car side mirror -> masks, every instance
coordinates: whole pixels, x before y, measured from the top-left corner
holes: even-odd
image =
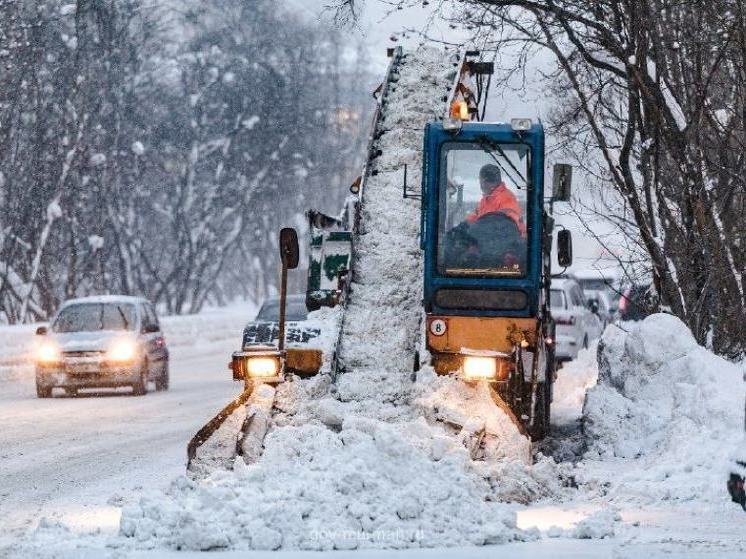
[[[36,335],[43,336],[47,334],[48,332],[48,330],[46,326],[40,326],[36,329],[35,333]]]
[[[557,244],[558,256],[558,262],[561,267],[566,268],[572,265],[573,260],[571,231],[564,229],[558,232]]]
[[[554,165],[553,172],[553,186],[552,195],[553,201],[565,202],[569,202],[571,197],[572,171],[572,166],[567,164],[558,163]]]
[[[158,325],[154,324],[148,324],[144,326],[143,331],[145,333],[156,333],[160,331],[160,329]]]

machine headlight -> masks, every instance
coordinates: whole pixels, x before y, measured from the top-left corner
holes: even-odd
[[[121,340],[112,345],[112,346],[107,353],[106,357],[108,361],[117,362],[129,362],[135,360],[137,353],[137,346],[132,340]]]
[[[38,347],[36,354],[37,363],[46,364],[59,363],[62,359],[62,354],[60,348],[55,344],[51,342],[46,342]]]
[[[466,356],[463,360],[463,375],[466,380],[478,381],[483,380],[487,381],[496,379],[497,375],[497,359],[493,357],[486,357]]]
[[[278,351],[271,348],[258,348],[245,351],[234,352],[229,367],[233,372],[233,376],[234,380],[258,380],[262,382],[278,382],[282,381],[283,368],[283,355]]]
[[[531,129],[532,124],[532,120],[529,118],[512,118],[511,121],[511,128],[515,131],[527,131]]]
[[[246,369],[250,378],[259,378],[276,377],[279,375],[280,367],[279,359],[267,356],[257,356],[255,357],[248,357],[246,361]]]

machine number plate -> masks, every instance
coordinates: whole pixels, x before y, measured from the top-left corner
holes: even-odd
[[[441,319],[435,319],[430,324],[430,331],[433,335],[437,336],[441,336],[445,334],[447,329],[446,322]]]

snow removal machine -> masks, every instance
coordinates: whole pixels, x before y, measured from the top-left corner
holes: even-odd
[[[507,123],[483,122],[493,63],[481,61],[478,52],[455,53],[426,49],[405,53],[399,48],[389,50],[390,62],[383,82],[374,94],[376,101],[365,162],[360,177],[353,182],[342,212],[334,218],[315,211],[308,212],[310,239],[306,305],[309,310],[334,307],[322,336],[324,346],[285,347],[284,316],[280,318],[276,341],[263,348],[244,343],[230,363],[235,379],[244,381],[244,391],[196,434],[188,446],[189,465],[204,444],[193,473],[232,461],[238,453],[248,460],[259,455],[274,406],[275,390],[282,390],[287,372],[299,377],[320,372],[328,376],[329,393],[343,401],[385,392],[385,387],[359,393],[344,378],[349,372],[375,383],[385,354],[387,371],[415,375],[425,362],[441,375],[456,375],[465,382],[487,386],[492,400],[525,436],[537,441],[547,434],[555,368],[554,324],[549,307],[555,203],[570,200],[572,167],[556,163],[550,196],[545,197],[544,131],[542,125],[522,117]],[[297,236],[291,228],[281,232],[282,292],[284,300],[287,272],[298,264]],[[572,262],[571,233],[563,229],[557,233],[557,262],[567,268]],[[380,337],[380,323],[392,325],[392,340]],[[396,304],[381,298],[395,295]]]
[[[426,125],[423,156],[421,247],[424,252],[424,306],[426,314],[426,345],[436,372],[443,374],[457,372],[466,382],[485,381],[493,387],[496,404],[507,407],[534,440],[542,438],[548,430],[551,397],[555,366],[553,346],[554,327],[549,304],[553,221],[551,210],[554,201],[568,201],[570,194],[571,166],[559,164],[554,167],[553,192],[548,205],[544,201],[544,132],[542,126],[527,119],[513,119],[509,124],[477,122],[478,107],[470,105],[471,93],[463,87],[461,97],[453,100],[449,118]],[[572,259],[570,232],[562,229],[558,239],[558,264],[568,267]],[[491,68],[474,64],[471,68],[488,72]]]
[[[489,383],[495,403],[509,414],[521,431],[536,441],[548,432],[552,384],[555,373],[554,330],[549,298],[554,221],[553,204],[570,200],[572,167],[563,163],[554,165],[551,197],[545,198],[544,130],[541,124],[522,117],[507,123],[483,122],[493,64],[476,60],[480,53],[469,51],[457,61],[454,80],[448,95],[443,97],[445,112],[442,119],[425,125],[420,189],[407,183],[407,165],[402,169],[402,197],[421,200],[420,247],[424,255],[424,298],[426,347],[432,365],[439,374],[457,374],[466,381]],[[375,126],[365,173],[351,187],[352,196],[337,219],[309,212],[314,260],[309,275],[307,303],[311,309],[343,302],[349,280],[348,262],[354,262],[354,240],[367,175],[381,153],[375,146]],[[558,231],[557,260],[565,268],[573,263],[570,231]],[[378,91],[384,100],[390,79]],[[395,62],[401,54],[400,48],[390,53]],[[418,352],[414,356],[415,370],[421,365]]]

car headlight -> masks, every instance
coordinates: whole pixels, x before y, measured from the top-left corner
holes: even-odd
[[[55,344],[51,342],[46,342],[38,347],[36,354],[36,359],[38,363],[46,364],[59,363],[62,359],[62,354],[59,347]]]
[[[481,380],[494,380],[497,376],[497,359],[493,357],[486,357],[466,356],[463,360],[463,375],[466,380],[478,381]]]
[[[126,362],[133,361],[137,355],[137,347],[135,343],[129,340],[122,340],[115,343],[109,350],[106,356],[107,360],[115,362]]]

